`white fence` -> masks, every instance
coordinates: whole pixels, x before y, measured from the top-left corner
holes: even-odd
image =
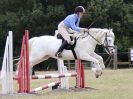
[[[4,55],[2,67],[1,76],[2,91],[2,94],[13,94],[13,43],[12,39],[13,41],[12,36],[12,31],[9,31],[6,41],[6,43]]]

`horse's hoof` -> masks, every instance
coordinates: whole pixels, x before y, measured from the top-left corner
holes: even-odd
[[[101,71],[100,77],[103,73]]]
[[[99,78],[99,75],[95,74],[95,77],[98,78]]]

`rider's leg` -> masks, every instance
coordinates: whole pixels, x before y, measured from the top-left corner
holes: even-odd
[[[58,31],[67,42],[70,43],[71,39],[70,41],[70,37],[68,31],[69,28],[66,27],[62,21],[58,26]]]
[[[68,44],[66,40],[64,40],[62,44],[58,50],[55,55],[56,56],[61,58],[62,56],[62,52],[65,46]]]
[[[60,34],[61,34],[64,39],[64,40],[61,46],[56,53],[55,56],[59,57],[63,57],[62,56],[61,54],[65,46],[70,42],[70,38],[68,34],[68,31],[66,27],[62,21],[58,26],[58,30]]]

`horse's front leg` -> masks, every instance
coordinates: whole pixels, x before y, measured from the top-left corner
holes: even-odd
[[[99,55],[94,52],[90,54],[91,56],[97,58],[95,59],[99,60],[100,64],[100,67],[103,69],[105,69],[105,64],[104,66],[103,58]]]
[[[100,61],[97,59],[93,57],[87,53],[82,53],[82,55],[80,55],[80,59],[82,60],[91,61],[95,63],[100,64]]]
[[[93,65],[92,70],[95,74],[96,78],[97,78],[102,75],[102,69],[101,69],[99,60],[98,60],[90,55],[86,53],[84,55],[82,52],[82,55],[80,57],[81,60],[91,61],[95,63],[95,65]]]

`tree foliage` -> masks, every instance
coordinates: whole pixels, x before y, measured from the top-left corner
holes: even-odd
[[[126,48],[133,47],[132,41],[133,41],[132,36],[133,38],[133,0],[0,0],[0,42],[1,40],[0,46],[1,50],[0,51],[0,56],[3,56],[4,49],[6,36],[7,36],[7,31],[11,30],[15,33],[13,34],[14,40],[14,56],[18,56],[20,52],[21,39],[25,29],[29,29],[30,31],[30,37],[38,36],[43,35],[54,35],[54,31],[56,30],[59,22],[65,18],[65,16],[74,12],[74,8],[78,5],[82,5],[86,8],[87,12],[87,13],[81,21],[81,22],[80,26],[84,27],[88,27],[91,23],[95,23],[90,27],[103,28],[112,28],[115,34],[116,38],[116,46],[117,44],[120,51],[124,51],[128,49]]]

